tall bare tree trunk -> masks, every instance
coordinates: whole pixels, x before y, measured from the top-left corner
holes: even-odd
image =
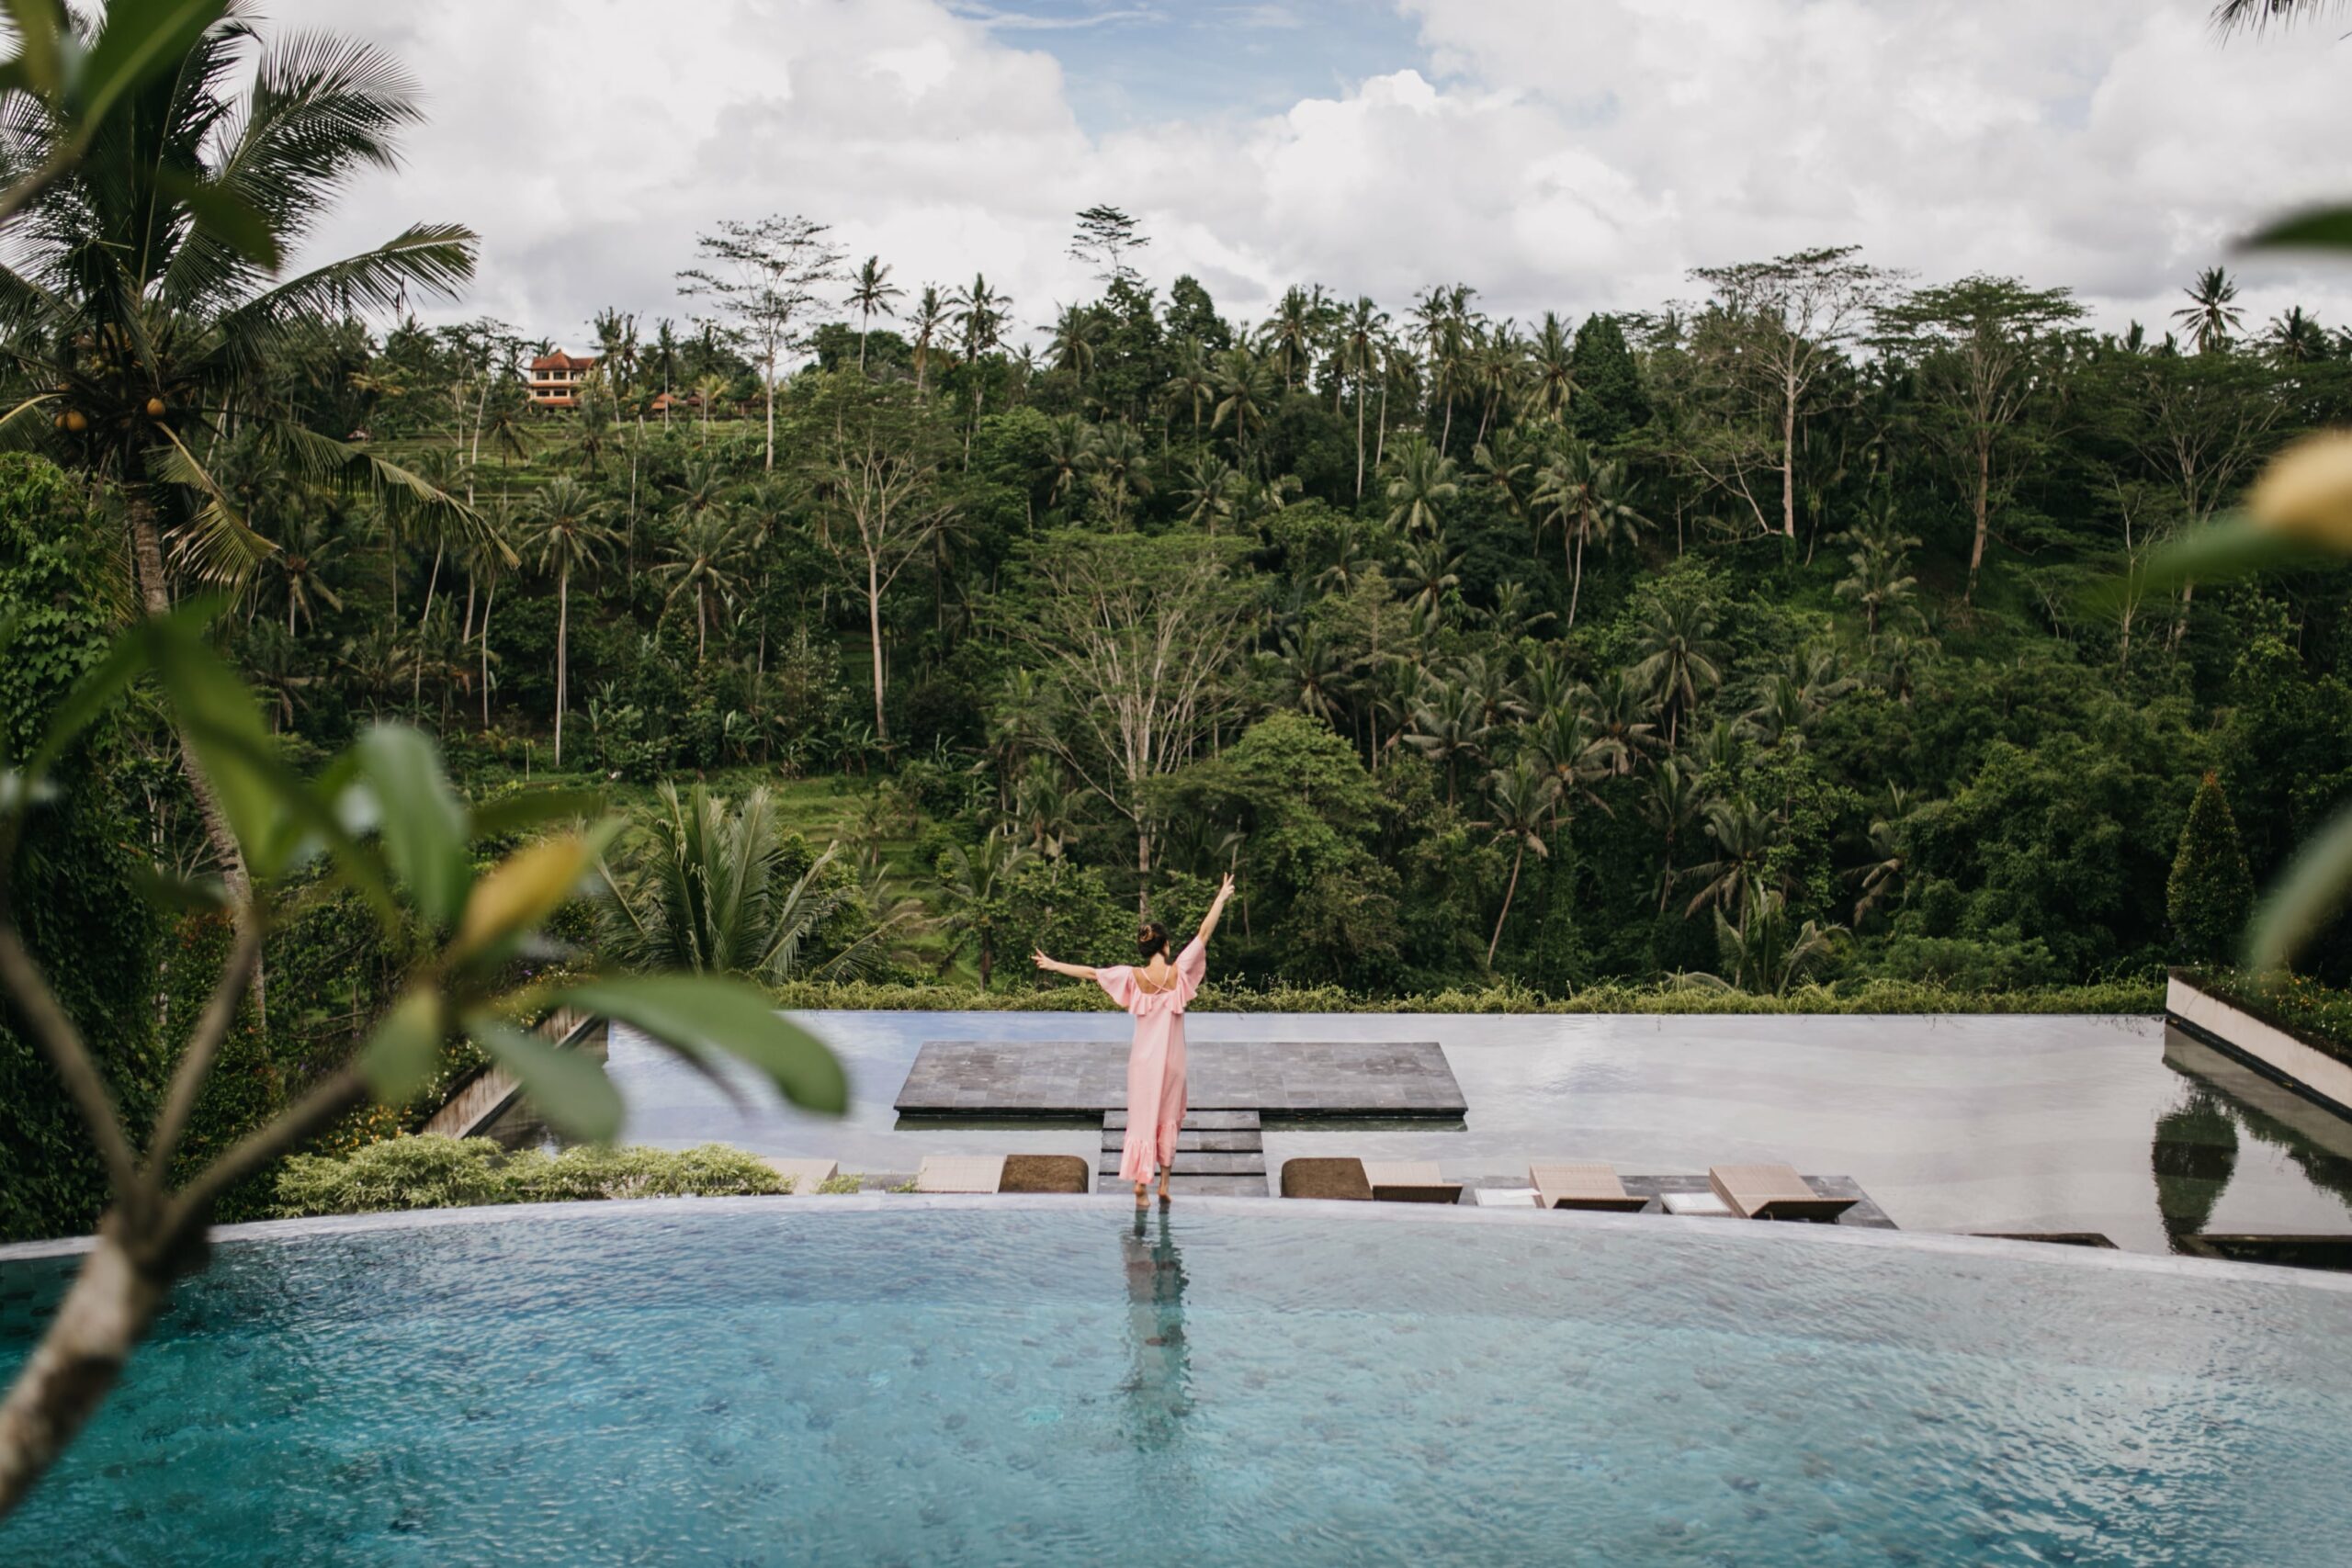
[[[241,903],[251,899],[251,883],[243,853],[215,792],[184,738],[180,748],[184,770],[209,844],[220,863],[222,879],[232,898]],[[172,606],[161,557],[160,537],[153,501],[143,485],[128,486],[128,509],[143,609],[151,618],[168,615]],[[266,989],[262,963],[255,961],[252,987],[260,1021],[266,1027]]]
[[[885,684],[884,656],[879,623],[879,600],[881,590],[878,575],[878,562],[870,549],[867,553],[868,573],[867,591],[872,671],[872,683],[877,740],[888,741],[884,701]]]
[[[1989,473],[1990,442],[1981,432],[1977,443],[1977,475],[1974,498],[1973,536],[1967,584],[1963,595],[1963,604],[1971,604],[1987,544],[1989,525]]]
[[[412,707],[413,711],[421,704],[421,687],[424,649],[430,615],[437,586],[437,576],[446,548],[445,542],[437,545],[420,617],[419,647],[413,674]]]
[[[496,585],[494,580],[489,586],[486,592],[480,632],[480,661],[482,723],[486,731],[491,726],[491,696],[488,641]]]
[[[562,732],[568,693],[568,565],[559,575],[559,631],[557,653],[558,667],[554,734],[554,758],[556,766],[560,767],[562,760]]]
[[[1781,486],[1784,536],[1792,542],[1795,537],[1794,434],[1799,389],[1792,376],[1784,381],[1784,396],[1781,424]]]
[[[1525,851],[1525,841],[1523,837],[1519,843],[1511,875],[1507,886],[1506,897],[1492,935],[1486,960],[1486,967],[1490,973],[1502,931],[1512,901],[1523,862]]]

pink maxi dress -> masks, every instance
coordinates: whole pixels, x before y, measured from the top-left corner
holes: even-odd
[[[1096,969],[1097,981],[1110,997],[1131,1014],[1136,1021],[1127,1072],[1127,1122],[1120,1167],[1121,1179],[1131,1183],[1149,1183],[1157,1168],[1172,1168],[1179,1129],[1185,1116],[1187,1094],[1183,1011],[1205,977],[1205,949],[1197,934],[1177,955],[1166,989],[1153,992],[1140,978],[1135,965],[1115,965]]]

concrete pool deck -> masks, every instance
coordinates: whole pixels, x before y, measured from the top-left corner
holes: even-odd
[[[1914,1017],[1306,1015],[1193,1013],[1187,1030],[1194,1040],[1437,1041],[1468,1106],[1458,1126],[1268,1123],[1268,1168],[1301,1155],[1435,1160],[1453,1180],[1517,1173],[1536,1159],[1604,1159],[1627,1171],[1701,1173],[1713,1164],[1769,1160],[1849,1175],[1907,1232],[2098,1232],[2141,1254],[2168,1251],[2158,1167],[2171,1168],[2184,1111],[2227,1145],[2191,1162],[2213,1190],[2200,1229],[2217,1232],[2352,1232],[2352,1122],[2273,1115],[2221,1057],[2153,1018],[1996,1015]],[[853,1109],[842,1119],[799,1113],[747,1079],[740,1107],[675,1059],[622,1026],[612,1030],[607,1069],[628,1106],[624,1140],[673,1148],[718,1140],[759,1154],[837,1158],[845,1171],[912,1171],[926,1153],[1097,1153],[1101,1123],[901,1126],[892,1106],[924,1041],[962,1040],[1011,1043],[1115,1037],[1125,1021],[1114,1013],[820,1012],[797,1015],[835,1047],[851,1076]]]

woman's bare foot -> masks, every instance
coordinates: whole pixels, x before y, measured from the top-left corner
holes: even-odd
[[[1168,1184],[1168,1176],[1164,1171],[1160,1176],[1158,1190],[1158,1201],[1163,1206],[1169,1205],[1171,1201]]]
[[[1137,1182],[1135,1189],[1136,1205],[1140,1212],[1148,1207],[1149,1200],[1149,1190],[1147,1183]]]

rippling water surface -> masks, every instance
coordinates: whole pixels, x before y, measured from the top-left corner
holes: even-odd
[[[221,1246],[212,1271],[188,1288],[91,1431],[0,1536],[6,1563],[239,1564],[1620,1562],[1779,1564],[2001,1562],[2338,1564],[2352,1529],[2352,1293],[2276,1280],[2092,1264],[2060,1255],[1957,1255],[1692,1221],[1624,1224],[1333,1217],[1328,1211],[1201,1204],[1137,1226],[1113,1206],[888,1208],[792,1204],[628,1207]],[[0,1264],[0,1368],[13,1369],[73,1267],[59,1260]]]

